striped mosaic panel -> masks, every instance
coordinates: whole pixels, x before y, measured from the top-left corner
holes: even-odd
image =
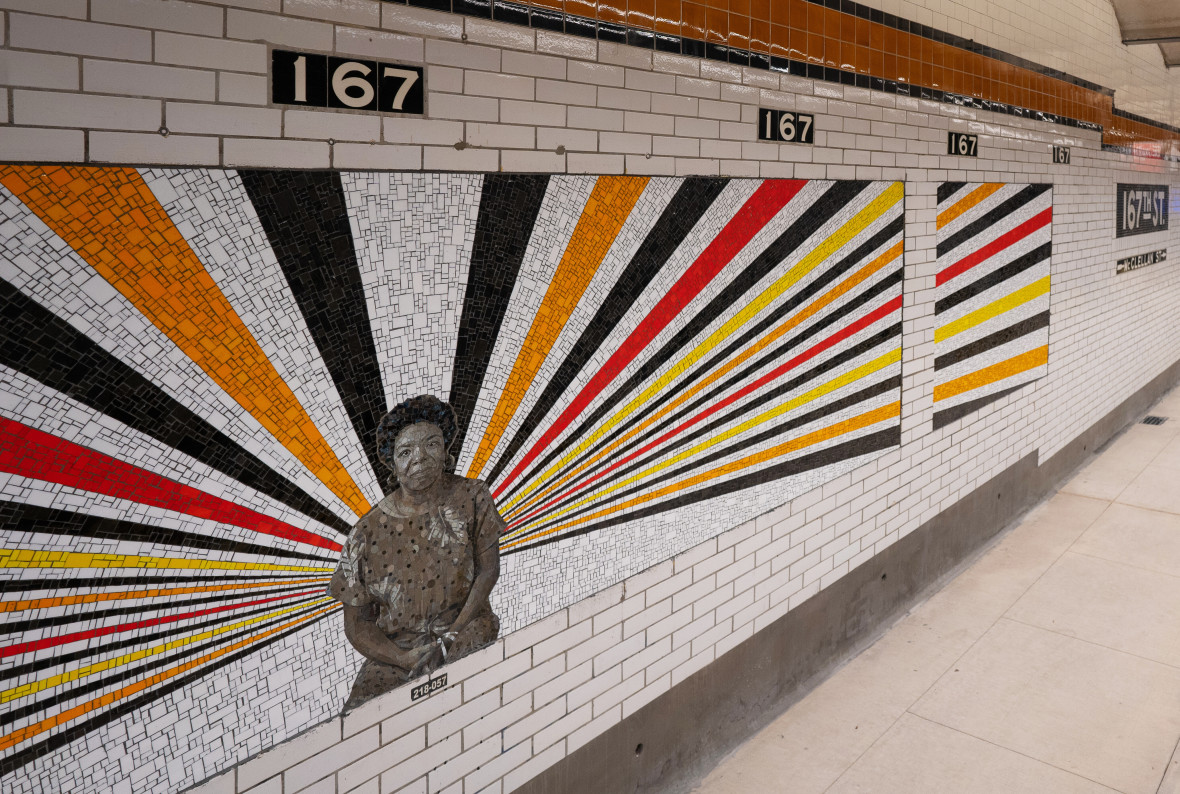
[[[1052,188],[1049,184],[945,183],[938,188],[936,305],[934,409],[933,423],[936,430],[1044,376],[1048,365],[1050,278],[1052,227]]]
[[[510,527],[501,542],[505,569],[493,598],[508,632],[774,507],[899,445],[903,216],[901,183],[586,176],[356,173],[0,166],[0,303],[0,612],[0,770],[6,790],[75,790],[83,775],[94,786],[135,773],[140,791],[181,789],[338,712],[359,663],[323,590],[350,525],[383,496],[385,477],[375,452],[375,426],[386,409],[409,396],[430,392],[451,400],[460,419],[459,472],[487,480]],[[81,771],[79,747],[97,742],[106,750]],[[201,731],[203,715],[215,715],[219,731]]]

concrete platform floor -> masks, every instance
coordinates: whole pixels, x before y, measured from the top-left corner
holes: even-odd
[[[1163,426],[1132,425],[1050,499],[1036,508],[963,571],[803,699],[724,759],[695,789],[695,794],[918,792],[1180,794],[1180,466],[1180,389],[1175,389],[1148,413],[1170,417]]]

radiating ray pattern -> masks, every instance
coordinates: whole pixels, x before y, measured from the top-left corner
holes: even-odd
[[[90,781],[136,774],[141,791],[181,789],[336,713],[359,664],[324,593],[345,531],[371,504],[384,480],[371,434],[382,411],[426,388],[451,401],[461,419],[458,471],[486,479],[509,526],[502,539],[503,575],[492,597],[505,632],[514,630],[872,460],[900,444],[903,188],[900,183],[544,175],[333,174],[0,165],[0,219],[11,231],[0,266],[0,390],[0,775],[23,786],[65,791],[80,777],[74,743],[100,741],[111,751],[84,771]],[[233,722],[238,746],[224,746],[193,726],[159,725],[160,704],[187,703]],[[964,229],[1008,199],[1007,188],[988,188],[947,222]]]
[[[940,428],[1042,377],[1048,371],[1050,267],[1052,250],[1052,188],[1049,184],[943,183],[938,187],[935,363],[933,428]]]

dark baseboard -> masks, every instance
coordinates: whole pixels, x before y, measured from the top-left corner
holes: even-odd
[[[922,597],[924,593],[1028,509],[1060,487],[1079,466],[1180,381],[1180,362],[1175,363],[1039,466],[1036,453],[1032,453],[809,600],[537,776],[518,790],[527,794],[620,794],[685,791],[726,754],[824,680],[835,668]]]

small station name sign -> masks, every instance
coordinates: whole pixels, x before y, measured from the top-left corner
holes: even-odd
[[[376,111],[391,113],[420,114],[424,113],[424,73],[422,67],[281,50],[272,50],[271,81],[273,103],[280,104]]]
[[[1116,267],[1116,274],[1121,274],[1166,261],[1167,253],[1167,249],[1160,249],[1117,260]]]
[[[1169,186],[1149,184],[1128,184],[1118,183],[1117,187],[1116,216],[1116,238],[1168,230],[1169,197]]]
[[[759,108],[758,139],[779,142],[814,144],[814,115],[767,108]]]

